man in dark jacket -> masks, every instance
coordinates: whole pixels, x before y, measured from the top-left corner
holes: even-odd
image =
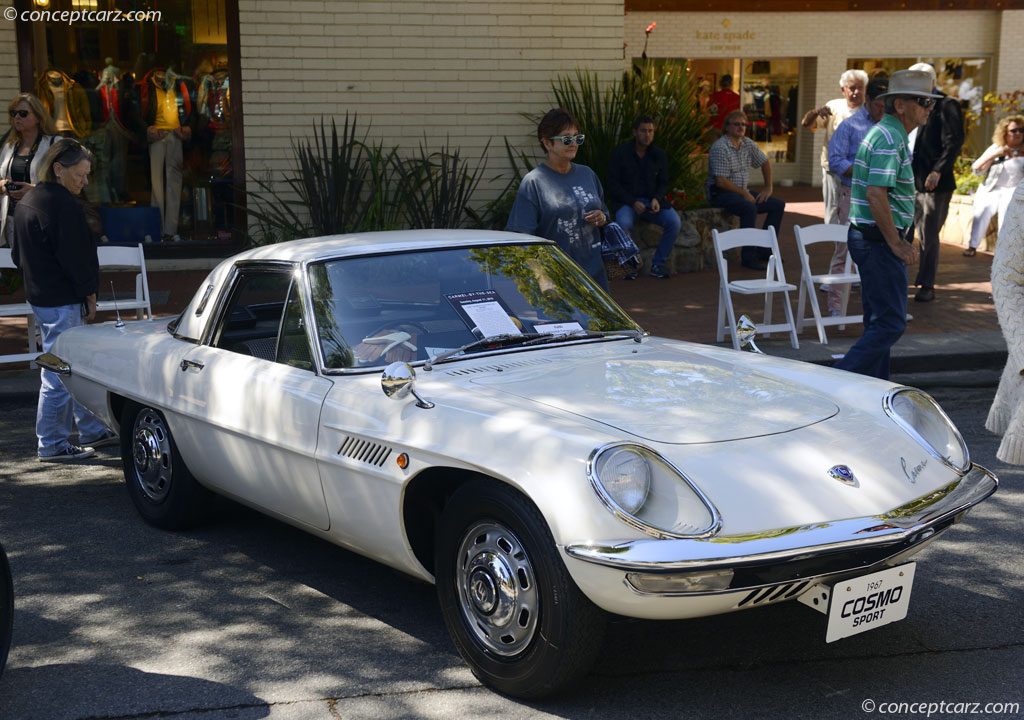
[[[938,92],[942,96],[933,109],[926,125],[918,131],[913,156],[913,166],[916,193],[914,227],[920,242],[921,256],[915,283],[919,288],[914,301],[929,302],[935,299],[934,287],[940,248],[939,234],[947,216],[949,204],[955,187],[953,168],[965,140],[962,112],[958,100]],[[936,71],[929,63],[917,63],[909,69],[926,71],[931,75],[934,93],[936,82]]]
[[[655,126],[652,117],[641,115],[636,118],[633,127],[634,140],[615,147],[610,163],[607,181],[609,205],[617,223],[631,235],[635,219],[640,218],[663,227],[662,236],[652,261],[650,275],[657,278],[669,278],[668,260],[681,226],[679,213],[664,201],[668,187],[667,157],[664,151],[653,144]]]

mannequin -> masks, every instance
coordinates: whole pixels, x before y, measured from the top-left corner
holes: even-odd
[[[207,163],[207,169],[211,182],[213,221],[216,227],[221,228],[225,227],[233,222],[231,207],[233,200],[232,136],[231,130],[229,74],[226,68],[220,67],[204,77],[200,89],[201,114],[208,118],[205,129],[211,134],[209,159]]]
[[[152,205],[160,209],[163,241],[178,241],[178,220],[180,212],[182,184],[183,144],[191,138],[192,107],[187,85],[171,68],[151,70],[140,82],[141,105],[149,148],[151,171]]]
[[[99,127],[92,135],[92,146],[97,159],[92,182],[84,189],[87,193],[92,189],[89,199],[95,202],[116,203],[125,195],[124,179],[126,170],[128,134],[122,122],[121,95],[119,88],[120,70],[112,64],[112,59],[107,57],[107,65],[101,74],[97,91],[101,107],[101,113],[98,119]]]
[[[91,130],[90,110],[88,98],[83,88],[64,72],[52,68],[42,72],[37,81],[37,94],[55,122],[60,133],[69,137],[85,138]]]

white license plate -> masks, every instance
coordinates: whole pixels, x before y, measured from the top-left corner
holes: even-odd
[[[829,603],[826,642],[831,642],[904,619],[907,614],[916,563],[909,563],[868,575],[852,578],[838,582],[832,587]]]

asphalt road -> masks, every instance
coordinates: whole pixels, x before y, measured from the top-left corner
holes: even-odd
[[[1024,527],[1024,471],[995,461],[996,440],[982,428],[993,388],[930,388],[965,433],[975,461],[994,469],[1003,481],[998,493],[921,554],[907,620],[832,644],[824,643],[826,618],[797,602],[709,619],[673,622],[613,621],[597,668],[570,697],[546,703],[518,703],[481,688],[456,653],[445,631],[432,588],[236,505],[219,502],[212,521],[197,531],[171,534],[148,527],[135,514],[122,483],[119,460],[113,453],[74,468],[35,462],[32,402],[6,399],[0,419],[0,536],[10,555],[17,597],[14,645],[0,688],[0,720],[173,717],[177,720],[368,718],[803,718],[1024,716]],[[992,707],[987,703],[1010,703],[1009,713]]]

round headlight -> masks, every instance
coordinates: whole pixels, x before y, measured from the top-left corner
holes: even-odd
[[[707,497],[679,470],[659,454],[648,448],[630,443],[616,443],[595,449],[588,466],[588,474],[595,490],[609,509],[628,524],[656,537],[705,537],[715,533],[721,525],[720,516]]]
[[[887,410],[893,419],[936,457],[959,472],[965,472],[970,465],[969,454],[965,443],[960,433],[935,400],[920,390],[909,388],[896,391],[887,398]]]
[[[651,478],[651,470],[649,462],[643,457],[626,448],[618,448],[601,457],[597,470],[603,486],[612,500],[627,513],[635,514],[646,502],[650,490]]]

